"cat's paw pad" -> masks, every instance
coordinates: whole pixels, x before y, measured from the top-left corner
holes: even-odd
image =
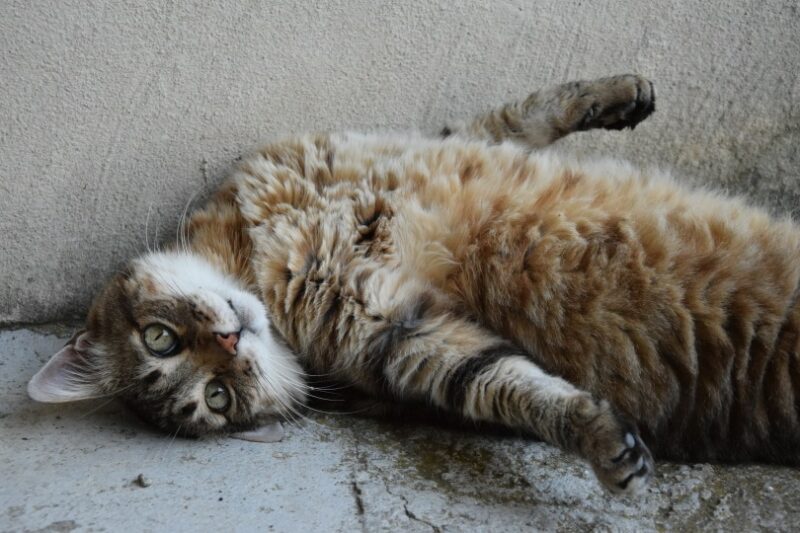
[[[626,432],[618,444],[617,454],[611,457],[606,457],[596,460],[592,465],[598,479],[611,493],[628,494],[635,494],[645,487],[654,474],[654,465],[652,457],[648,449],[635,432]]]
[[[585,427],[583,454],[588,458],[599,481],[609,491],[616,494],[635,494],[647,485],[655,471],[652,455],[640,437],[634,426],[621,420],[613,411],[607,402],[602,402],[596,405]]]
[[[633,128],[655,111],[655,92],[651,81],[637,75],[622,75],[583,83],[575,99],[571,115],[575,132],[598,128],[619,130],[626,128]]]

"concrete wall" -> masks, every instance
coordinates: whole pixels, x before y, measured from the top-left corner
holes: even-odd
[[[187,199],[219,182],[231,160],[265,140],[308,129],[409,128],[436,130],[445,119],[463,116],[548,83],[632,71],[652,77],[658,89],[658,112],[634,132],[583,134],[564,143],[564,148],[617,153],[641,163],[671,165],[694,181],[749,194],[780,212],[796,211],[800,197],[800,16],[796,0],[674,1],[608,0],[379,1],[271,2],[205,1],[168,3],[5,0],[0,5],[0,323],[48,321],[81,314],[100,283],[130,256],[144,249],[146,221],[149,215],[150,240],[169,238]]]

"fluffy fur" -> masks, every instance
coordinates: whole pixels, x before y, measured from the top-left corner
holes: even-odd
[[[442,132],[446,139],[348,134],[306,135],[268,146],[244,161],[205,207],[191,215],[183,248],[138,259],[95,300],[81,344],[71,342],[72,362],[69,371],[94,379],[98,393],[116,392],[157,424],[195,434],[246,428],[302,404],[305,390],[295,362],[384,399],[425,403],[470,420],[498,423],[523,430],[589,459],[602,484],[614,491],[633,491],[653,474],[648,446],[661,458],[714,460],[760,460],[797,465],[800,442],[797,290],[800,279],[800,231],[791,221],[778,221],[738,200],[683,188],[665,175],[643,172],[616,161],[577,163],[533,150],[581,129],[633,127],[653,110],[655,97],[649,82],[633,75],[556,86]],[[175,356],[155,359],[140,342],[142,328],[155,321],[169,325],[188,346]],[[216,376],[230,386],[236,399],[229,413],[215,414],[203,408],[202,385]],[[235,356],[228,355],[213,335],[242,330]]]

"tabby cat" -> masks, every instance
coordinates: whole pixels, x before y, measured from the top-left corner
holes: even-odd
[[[800,228],[732,199],[682,187],[662,173],[640,171],[614,160],[578,164],[537,149],[580,129],[633,127],[655,110],[652,83],[634,74],[555,86],[443,131],[440,137],[328,134],[307,135],[270,145],[243,161],[205,207],[191,215],[183,238],[167,251],[152,252],[133,260],[94,300],[85,326],[29,383],[30,396],[53,403],[115,394],[160,428],[188,435],[237,432],[254,439],[276,437],[274,421],[304,406],[309,390],[304,377],[319,373],[379,398],[430,406],[469,420],[503,424],[574,452],[590,462],[602,485],[615,492],[632,492],[644,486],[654,471],[649,446],[659,458],[800,463],[800,372],[798,282],[800,278]]]

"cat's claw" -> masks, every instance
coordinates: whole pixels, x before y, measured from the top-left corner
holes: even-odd
[[[617,455],[608,459],[598,461],[592,465],[596,475],[603,485],[612,493],[625,494],[635,494],[645,487],[654,474],[654,465],[652,457],[648,449],[638,436],[632,432],[627,432],[620,443],[620,449]]]
[[[622,420],[604,400],[598,403],[588,400],[583,409],[581,414],[587,422],[583,429],[585,437],[583,450],[584,456],[588,458],[597,477],[601,484],[612,493],[630,495],[638,492],[648,484],[655,471],[652,455],[639,436],[635,426]]]

